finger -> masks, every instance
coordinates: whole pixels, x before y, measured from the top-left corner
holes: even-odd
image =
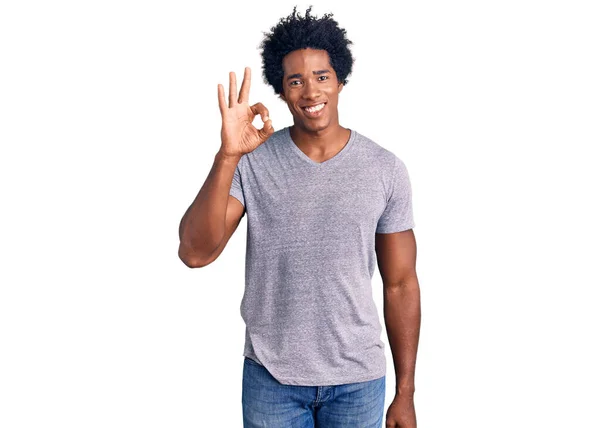
[[[229,77],[229,108],[233,107],[236,102],[237,96],[237,87],[236,76],[234,72],[230,72]]]
[[[244,76],[242,84],[238,101],[239,103],[248,102],[249,98],[250,87],[251,79],[251,75],[250,68],[246,67],[244,72]]]
[[[218,85],[218,96],[219,108],[222,115],[227,107],[226,102],[223,85],[219,84]]]
[[[251,111],[256,115],[259,114],[264,122],[269,119],[269,112],[267,108],[261,103],[260,102],[250,107]]]
[[[263,127],[259,130],[258,131],[260,136],[263,141],[267,139],[268,137],[274,133],[274,129],[272,125],[272,119],[267,119],[269,120],[265,121]]]

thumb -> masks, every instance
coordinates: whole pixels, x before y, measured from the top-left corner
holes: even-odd
[[[264,123],[263,127],[262,128],[258,130],[258,132],[261,138],[261,140],[265,141],[268,137],[274,133],[274,129],[272,125],[272,121],[269,117]]]

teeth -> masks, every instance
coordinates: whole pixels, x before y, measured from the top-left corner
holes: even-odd
[[[324,107],[324,103],[321,103],[321,104],[314,106],[306,108],[304,109],[307,110],[309,112],[313,113],[319,111]]]

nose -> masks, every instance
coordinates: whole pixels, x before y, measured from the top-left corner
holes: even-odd
[[[319,98],[320,94],[320,90],[317,83],[311,79],[308,79],[304,85],[302,97],[307,100],[314,100]]]

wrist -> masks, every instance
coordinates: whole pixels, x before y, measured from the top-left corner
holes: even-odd
[[[219,150],[216,155],[215,158],[217,161],[221,161],[234,163],[237,165],[242,156],[243,155],[229,154],[228,154],[221,150]]]
[[[409,396],[413,397],[415,390],[415,388],[414,383],[401,383],[397,384],[395,389],[396,393],[396,395]]]

